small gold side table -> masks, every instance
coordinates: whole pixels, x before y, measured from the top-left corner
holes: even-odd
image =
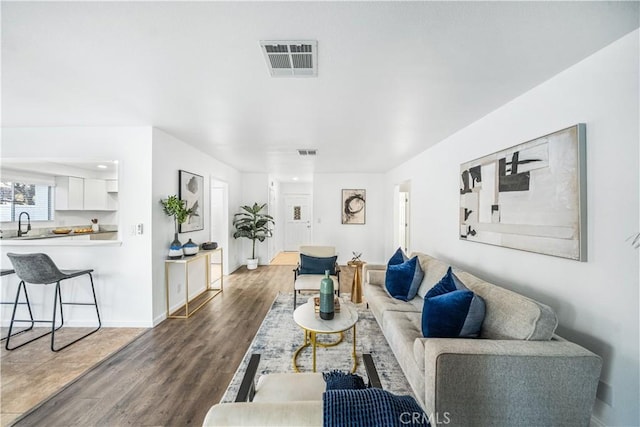
[[[362,281],[361,274],[362,266],[366,263],[363,261],[348,261],[347,265],[355,268],[354,274],[351,291],[351,301],[354,303],[362,303]]]

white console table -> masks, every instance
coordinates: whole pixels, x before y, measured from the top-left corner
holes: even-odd
[[[165,264],[165,277],[167,318],[178,318],[185,319],[189,317],[217,295],[223,290],[223,252],[221,247],[213,250],[202,250],[196,254],[175,259],[166,259]],[[172,289],[179,289],[184,284],[184,303],[172,312],[170,302]],[[194,289],[195,285],[190,278],[190,266],[191,268],[191,276],[195,276],[201,284],[204,277],[204,289],[195,295],[190,295],[189,288]],[[204,271],[193,270],[198,268],[196,262],[204,263]]]

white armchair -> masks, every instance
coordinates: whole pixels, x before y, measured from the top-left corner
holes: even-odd
[[[337,257],[335,247],[331,246],[300,246],[301,259],[294,271],[294,301],[293,308],[296,309],[297,300],[297,296],[302,290],[319,292],[321,279],[324,277],[324,267],[318,269],[318,266],[324,266],[328,267],[330,263],[336,273],[330,276],[334,282],[334,289],[338,296],[340,295],[340,286],[339,277],[340,269],[337,263]],[[328,259],[334,257],[333,261]]]

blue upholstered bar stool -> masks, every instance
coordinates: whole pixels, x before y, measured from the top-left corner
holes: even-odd
[[[20,281],[17,292],[5,347],[8,350],[13,350],[45,336],[51,334],[51,351],[59,351],[92,334],[100,329],[101,323],[92,275],[93,269],[81,270],[59,270],[49,256],[43,253],[23,254],[7,253],[9,258]],[[60,347],[55,348],[55,332],[64,325],[63,305],[95,306],[98,323],[97,328],[86,334]],[[22,290],[28,303],[27,288],[26,283],[37,285],[46,285],[55,283],[55,289],[52,320],[36,320],[32,318],[28,320],[15,319],[17,307],[20,303],[20,295]],[[63,302],[60,283],[64,280],[81,276],[85,274],[89,276],[93,298],[93,302]],[[51,331],[31,339],[11,349],[10,344],[14,322],[51,323]],[[59,302],[60,306],[60,325],[56,328],[56,320]]]

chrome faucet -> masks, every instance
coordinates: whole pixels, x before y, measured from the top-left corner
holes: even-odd
[[[17,237],[20,237],[27,234],[31,229],[30,218],[29,214],[24,211],[19,214],[18,228]],[[26,232],[22,232],[21,223],[21,219],[23,214],[27,216],[28,223],[27,226],[27,230]]]

